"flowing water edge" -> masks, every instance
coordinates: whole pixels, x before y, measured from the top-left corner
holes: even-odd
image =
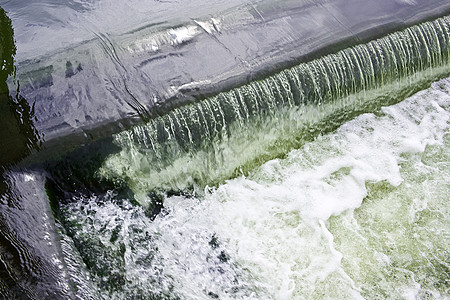
[[[448,225],[446,197],[448,193],[448,162],[449,80],[445,79],[396,105],[413,87],[448,71],[448,34],[435,35],[435,26],[446,31],[447,17],[285,71],[268,78],[189,106],[177,109],[165,116],[114,136],[118,150],[108,155],[95,172],[94,178],[105,178],[131,191],[132,199],[115,189],[97,193],[78,192],[61,202],[60,217],[74,244],[69,240],[69,257],[77,248],[88,271],[77,278],[107,298],[234,298],[238,299],[405,298],[444,298],[448,296]],[[418,36],[435,46],[413,46]],[[405,50],[390,57],[392,47]]]
[[[233,299],[376,299],[446,299],[449,295],[449,207],[448,196],[450,175],[449,161],[450,79],[444,79],[396,105],[384,107],[376,113],[363,114],[339,127],[335,132],[322,135],[287,154],[285,158],[268,161],[245,176],[240,176],[214,188],[206,188],[202,196],[165,196],[163,211],[154,218],[149,217],[144,208],[120,197],[112,189],[103,195],[80,196],[61,208],[74,230],[74,240],[83,246],[79,250],[90,268],[89,276],[105,298],[129,298],[206,299],[210,298]]]
[[[4,113],[3,124],[15,124],[8,117],[17,119],[17,125],[1,129],[19,132],[16,149],[27,148],[18,154],[13,148],[1,155],[0,213],[0,298],[49,299],[450,299],[450,207],[448,203],[450,175],[450,16],[444,16],[299,63],[258,77],[237,86],[215,86],[216,92],[191,101],[163,97],[173,107],[147,116],[146,109],[128,88],[141,89],[148,98],[153,87],[137,84],[133,76],[156,84],[140,73],[167,46],[184,55],[200,44],[201,39],[226,40],[225,19],[194,20],[195,25],[162,28],[158,22],[136,30],[153,32],[149,37],[135,41],[134,31],[121,36],[120,47],[106,34],[96,34],[102,50],[114,58],[116,68],[107,80],[95,73],[102,61],[86,49],[97,43],[91,39],[68,51],[91,57],[96,66],[78,65],[56,58],[65,64],[65,75],[58,79],[55,64],[35,72],[26,69],[48,63],[47,57],[20,62],[16,77],[14,37],[10,26],[7,42],[12,44],[11,59],[3,61],[0,85],[0,103],[17,115]],[[82,121],[86,102],[72,102],[62,85],[75,86],[80,74],[94,79],[84,87],[87,94],[98,78],[114,98],[102,98],[105,94],[95,92],[98,103],[91,105],[100,118]],[[111,118],[113,109],[122,118],[112,130],[58,149],[37,138],[45,132],[59,144],[66,133],[79,128],[88,137],[82,126]],[[226,18],[248,16],[250,29],[255,16],[264,20],[273,9],[271,2],[263,1],[256,6],[248,6],[236,17],[230,8]],[[202,91],[209,83],[196,82],[172,87],[178,93]],[[121,51],[149,60],[138,68],[126,66]],[[122,125],[129,104],[143,117],[140,122]],[[301,7],[310,12],[333,4],[304,1]],[[155,22],[168,16],[161,2],[155,8]],[[246,2],[237,0],[229,3],[218,1],[218,6],[224,9]],[[205,13],[198,2],[184,15]],[[32,46],[19,50],[18,56],[33,56]],[[82,106],[80,116],[64,116],[61,111],[76,111]],[[103,115],[95,106],[103,100],[108,107]],[[76,10],[99,4],[82,0]],[[130,102],[119,94],[123,87],[134,100]],[[138,14],[130,27],[148,19]],[[51,150],[39,158],[41,144]],[[27,157],[18,166],[9,162]],[[25,40],[34,28],[18,38]],[[58,98],[57,88],[68,97]],[[26,100],[44,95],[31,104]],[[413,6],[415,1],[396,1]],[[42,31],[50,36],[54,27]],[[115,107],[117,99],[125,107]],[[42,44],[35,51],[46,51]],[[22,135],[32,139],[21,142]],[[275,65],[275,58],[265,63]],[[98,6],[107,11],[114,8]]]

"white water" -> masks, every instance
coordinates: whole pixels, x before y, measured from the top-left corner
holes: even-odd
[[[66,207],[70,221],[80,226],[75,237],[103,253],[124,253],[116,260],[98,257],[98,264],[112,264],[111,270],[124,275],[125,283],[112,292],[103,291],[104,297],[148,296],[188,299],[209,299],[213,297],[247,299],[449,299],[450,206],[448,202],[450,175],[449,147],[450,79],[446,79],[396,105],[384,108],[377,114],[364,114],[341,126],[337,131],[317,138],[299,149],[291,151],[285,158],[272,160],[255,169],[249,176],[235,178],[216,188],[207,188],[202,198],[177,196],[165,198],[163,212],[152,222],[141,208],[119,199],[112,193],[102,198],[79,199]],[[112,279],[114,274],[92,274],[98,285]]]

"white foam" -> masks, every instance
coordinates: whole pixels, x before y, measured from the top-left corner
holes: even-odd
[[[333,237],[336,232],[331,233],[327,227],[327,221],[333,216],[349,214],[360,207],[367,194],[367,184],[381,183],[385,182],[394,189],[403,183],[402,166],[406,155],[422,154],[429,145],[443,145],[443,138],[448,129],[449,112],[445,109],[450,103],[449,95],[435,88],[418,94],[399,104],[382,110],[383,115],[365,114],[345,124],[335,133],[320,137],[298,150],[291,151],[286,159],[269,161],[248,177],[237,178],[209,192],[201,204],[201,209],[193,211],[193,204],[189,201],[187,212],[180,212],[180,203],[170,199],[165,203],[174,214],[170,217],[179,220],[178,230],[196,233],[199,227],[207,228],[225,242],[227,251],[240,267],[250,271],[260,294],[275,299],[315,298],[322,291],[329,297],[362,298],[364,284],[344,267],[342,261],[346,257],[335,248]],[[377,268],[390,268],[393,258],[386,252],[378,252]],[[411,274],[404,289],[404,297],[409,298],[412,293],[418,294],[418,285]],[[354,224],[345,230],[354,231],[365,231]],[[388,219],[394,217],[389,215],[390,207],[384,207],[387,214],[378,217]],[[393,244],[398,239],[405,241],[396,233],[392,233]],[[439,83],[448,89],[450,83],[446,80]],[[383,278],[391,282],[395,285],[397,279]],[[164,222],[165,217],[160,217],[155,223]],[[392,203],[393,208],[400,203]]]
[[[449,131],[450,78],[434,84],[432,88],[424,91],[396,105],[382,109],[379,114],[364,114],[343,125],[333,133],[322,136],[298,149],[292,151],[283,159],[270,160],[247,176],[241,176],[215,188],[206,188],[204,198],[190,198],[175,196],[165,199],[165,211],[152,222],[146,218],[141,208],[123,209],[109,202],[92,208],[96,216],[92,226],[84,230],[101,230],[109,222],[123,222],[120,238],[127,246],[125,265],[127,277],[134,284],[149,285],[156,293],[168,291],[183,298],[209,299],[209,291],[223,299],[370,299],[375,297],[412,298],[432,295],[436,298],[443,297],[437,283],[446,275],[433,271],[446,264],[443,250],[448,243],[449,231],[447,217],[450,210],[448,203],[448,148],[445,138]],[[151,264],[138,263],[150,250],[158,249]],[[142,232],[150,234],[154,239],[139,243]],[[215,248],[210,244],[213,237],[217,238],[219,247]],[[140,235],[125,228],[140,228]],[[110,237],[105,235],[101,240],[107,245]],[[225,261],[218,259],[223,252],[228,257]],[[150,283],[159,282],[159,286]]]

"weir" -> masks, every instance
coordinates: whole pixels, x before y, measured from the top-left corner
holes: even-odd
[[[332,170],[317,189],[328,191],[329,186],[359,187],[356,198],[340,207],[331,201],[324,204],[328,211],[306,215],[309,206],[288,210],[297,205],[297,197],[286,210],[274,200],[281,193],[286,204],[292,195],[285,194],[295,183],[288,180],[284,172],[299,153],[307,153],[292,165],[322,169],[312,157],[324,149],[337,156],[343,152],[328,141],[342,125],[364,114],[399,123],[410,111],[416,123],[433,123],[438,129],[430,139],[437,145],[448,142],[445,133],[446,100],[431,100],[429,106],[422,101],[418,108],[409,102],[394,108],[381,108],[396,104],[440,79],[450,76],[450,16],[441,16],[439,9],[449,5],[434,1],[424,15],[415,16],[413,9],[402,10],[403,26],[389,24],[388,15],[375,22],[376,16],[350,39],[344,34],[333,42],[324,35],[318,46],[309,41],[310,53],[301,52],[294,58],[283,57],[283,51],[278,52],[264,65],[264,57],[253,67],[237,71],[233,65],[223,77],[209,81],[170,79],[149,96],[147,87],[136,85],[142,79],[132,77],[140,73],[128,68],[126,54],[133,52],[142,68],[153,66],[163,47],[174,47],[166,57],[183,55],[183,48],[194,45],[205,36],[225,42],[226,23],[195,21],[195,27],[181,26],[170,38],[150,26],[137,30],[152,30],[151,38],[129,42],[129,35],[118,42],[103,34],[70,51],[80,53],[97,43],[114,59],[112,76],[97,91],[92,87],[102,82],[99,69],[73,59],[57,59],[49,66],[54,56],[18,63],[18,73],[9,82],[12,100],[23,104],[23,111],[39,116],[28,130],[36,135],[27,149],[2,167],[0,235],[0,296],[8,298],[115,299],[132,298],[164,299],[205,298],[321,298],[314,289],[324,280],[308,284],[302,274],[309,278],[329,276],[308,273],[317,266],[313,259],[298,256],[289,249],[295,263],[281,254],[282,240],[266,246],[260,233],[266,230],[280,237],[281,224],[297,249],[305,246],[305,253],[322,251],[327,244],[331,265],[340,265],[346,244],[333,244],[333,238],[340,242],[349,239],[341,224],[356,222],[362,199],[377,199],[377,195],[401,186],[396,163],[386,158],[373,162],[373,169],[387,169],[379,176],[364,173],[356,163],[347,162]],[[371,290],[358,275],[347,268],[345,261],[332,276],[340,276],[329,295],[340,297],[375,297],[392,287]],[[430,265],[422,261],[433,283],[420,278],[417,295],[425,292],[438,298],[445,293],[444,273],[429,271],[446,267],[436,249],[431,249]],[[96,74],[83,88],[86,95],[95,90],[96,101],[91,108],[93,119],[71,115],[77,105],[61,99],[71,99],[78,87],[66,93],[80,77]],[[273,279],[281,291],[267,284],[269,276],[261,270],[275,263],[270,257],[278,257],[277,270],[292,270]],[[251,19],[279,20],[280,15],[263,5],[256,5]],[[420,272],[406,264],[389,270],[405,285],[412,286],[407,272]],[[325,1],[322,6],[304,1],[296,17],[334,6]],[[449,96],[448,79],[429,92]],[[103,117],[98,111],[105,95],[114,95]],[[405,144],[425,156],[441,151]],[[191,43],[177,38],[185,30],[199,40]],[[381,256],[393,249],[370,249],[366,252],[377,252],[386,266],[389,259]],[[428,204],[436,211],[446,206],[432,197]],[[247,201],[240,202],[241,192],[259,191]],[[445,221],[436,213],[436,224],[428,222],[435,232]],[[358,232],[358,239],[377,238],[377,233]],[[376,120],[366,121],[355,120],[376,130]],[[195,78],[200,79],[225,70],[226,66]],[[316,235],[313,245],[321,250],[312,250],[305,245]],[[393,156],[409,156],[393,146]],[[29,107],[21,102],[34,97],[37,101]],[[414,204],[410,210],[424,211],[422,204]],[[90,95],[77,103],[85,108]],[[412,255],[417,259],[425,250],[415,244],[421,251]],[[153,100],[141,104],[143,94]],[[253,216],[242,216],[251,209],[257,213]],[[167,73],[151,84],[165,81]],[[247,244],[246,236],[250,236],[256,244]],[[443,244],[432,238],[439,251]],[[40,145],[35,137],[45,133]],[[292,227],[306,235],[292,234]],[[394,143],[406,143],[400,136]],[[142,51],[151,58],[142,60]],[[348,139],[360,136],[350,132]],[[60,100],[63,108],[55,108]],[[349,193],[343,188],[339,195]],[[304,174],[295,179],[304,180]],[[351,172],[358,170],[360,177]]]
[[[140,17],[131,16],[123,21],[124,14],[114,16],[124,22],[124,27],[117,28],[117,22],[102,24],[91,24],[91,18],[101,19],[89,5],[75,12],[81,19],[85,16],[86,26],[57,18],[57,22],[67,22],[65,30],[55,31],[52,25],[38,19],[35,23],[44,22],[42,28],[33,26],[33,13],[22,15],[19,9],[16,23],[24,33],[16,36],[18,52],[16,78],[9,81],[10,91],[16,91],[20,85],[19,94],[33,106],[36,118],[34,124],[44,145],[37,157],[29,157],[29,161],[44,161],[71,150],[82,144],[89,143],[165,113],[176,107],[190,103],[271,75],[282,70],[358,44],[365,43],[393,32],[448,14],[450,6],[446,1],[437,0],[421,1],[385,0],[374,2],[365,0],[303,1],[259,1],[255,3],[236,0],[212,9],[206,14],[199,4],[197,13],[191,12],[189,17],[156,14],[149,22],[148,17],[135,24]],[[141,9],[150,11],[164,7],[172,12],[178,8],[172,3],[154,3]],[[50,43],[61,35],[68,34],[84,41],[76,43],[64,36],[56,42]],[[37,4],[36,10],[43,9],[37,16],[45,15],[46,0],[38,0],[44,2],[41,9]],[[16,7],[8,1],[4,8],[14,11]],[[41,34],[46,43],[37,43]],[[117,14],[113,9],[108,14]],[[62,42],[66,47],[57,46]]]
[[[146,249],[156,247],[159,238],[147,232],[145,228],[154,228],[152,220],[164,222],[164,216],[171,213],[167,205],[177,212],[177,202],[171,206],[165,202],[175,195],[195,202],[197,198],[206,198],[229,179],[243,175],[250,176],[264,163],[275,158],[282,158],[293,149],[298,149],[319,136],[331,132],[344,123],[363,113],[379,111],[382,106],[395,104],[440,78],[448,76],[449,52],[449,17],[445,17],[424,23],[370,42],[284,70],[279,73],[193,104],[177,108],[165,115],[117,134],[109,141],[114,147],[101,145],[87,149],[90,157],[94,148],[101,158],[85,160],[86,153],[82,152],[47,168],[57,184],[46,187],[54,192],[59,203],[59,216],[90,271],[89,275],[96,277],[98,291],[108,291],[113,298],[122,295],[146,295],[151,298],[177,297],[176,282],[168,281],[164,270],[179,266],[158,265],[165,255],[164,250],[142,253],[141,246]],[[221,280],[217,287],[208,289],[214,296],[221,289],[227,290],[226,294],[238,298],[250,297],[258,289],[244,284],[249,276],[236,265],[228,262],[228,255],[220,240],[215,241],[214,232],[201,233],[198,241],[194,239],[194,247],[207,247],[213,257],[205,267],[223,270],[210,273],[210,280]],[[155,287],[149,289],[140,287],[134,270],[142,270],[146,275],[144,282]],[[90,174],[69,172],[69,181],[65,171],[73,161],[78,162],[68,170],[89,170]],[[115,216],[123,222],[107,221]],[[162,270],[151,271],[155,263]],[[264,292],[258,291],[257,296],[264,298]]]
[[[101,170],[102,175],[125,181],[136,193],[145,195],[156,189],[182,191],[197,185],[201,191],[205,185],[214,185],[241,173],[245,174],[265,161],[281,156],[316,136],[330,131],[361,113],[373,111],[383,106],[393,104],[422,89],[431,82],[448,75],[450,18],[444,17],[432,22],[428,22],[368,43],[356,46],[286,70],[269,77],[229,91],[188,106],[175,109],[164,116],[114,136],[114,143],[122,149],[119,153],[108,158]]]

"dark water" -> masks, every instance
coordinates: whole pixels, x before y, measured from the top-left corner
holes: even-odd
[[[445,168],[448,150],[446,122],[448,82],[435,83],[428,96],[418,96],[390,109],[381,106],[393,105],[428,87],[433,82],[449,76],[449,17],[443,17],[450,9],[447,1],[349,1],[217,1],[207,6],[200,2],[156,1],[147,2],[59,1],[1,1],[0,142],[1,183],[0,188],[0,296],[7,298],[53,299],[144,298],[148,299],[235,298],[321,298],[328,297],[373,298],[387,293],[408,299],[416,297],[446,298],[448,265],[437,235],[420,235],[427,230],[435,232],[445,226]],[[366,175],[357,163],[327,168],[325,179],[291,190],[290,176],[302,183],[306,176],[319,176],[304,166],[321,169],[320,156],[329,159],[340,153],[348,158],[365,134],[340,128],[355,127],[354,122],[367,122],[375,133],[390,137],[381,141],[388,158],[374,150],[376,143],[367,142],[373,150],[361,152],[369,167]],[[364,213],[376,214],[388,200],[409,189],[404,206],[416,214],[401,224],[421,242],[411,244],[399,238],[406,233],[396,233],[400,241],[391,248],[413,247],[420,250],[401,253],[388,247],[390,241],[379,236],[394,230],[389,217],[373,232],[362,223]],[[356,230],[362,239],[374,239],[388,248],[362,247],[362,258],[347,249],[353,245],[347,235]],[[293,195],[317,194],[314,199],[326,199],[336,192],[341,205],[325,201],[322,207],[310,211],[309,202]],[[306,256],[298,255],[286,242],[289,238],[311,244]],[[313,270],[306,278],[302,275],[315,260],[337,266],[335,271]],[[437,192],[431,196],[419,189],[426,175]],[[361,276],[350,270],[363,260],[371,276]],[[405,128],[412,136],[395,138],[387,128]],[[422,153],[428,171],[415,172],[421,160],[410,153]],[[381,260],[399,264],[384,267],[367,253],[377,251]],[[283,226],[267,216],[273,204]],[[323,184],[342,183],[342,190],[327,190]],[[426,204],[435,215],[424,216],[421,223],[413,219],[427,212]],[[297,206],[275,204],[273,199],[293,201]],[[373,112],[375,120],[366,120],[358,115]],[[243,249],[260,252],[259,260]],[[343,138],[341,151],[332,141]],[[331,152],[309,151],[308,147],[327,149]],[[419,261],[415,268],[404,255]],[[385,166],[393,174],[376,173]],[[298,236],[289,228],[297,223]],[[267,235],[260,233],[260,226],[268,228]],[[290,253],[273,262],[280,252]],[[430,254],[418,259],[428,246]],[[308,282],[307,277],[328,279]],[[239,211],[253,212],[240,218]],[[359,177],[356,187],[348,182]],[[360,222],[362,229],[347,222]],[[344,198],[354,192],[356,199]],[[435,154],[437,161],[425,159]],[[333,245],[328,252],[321,246]],[[399,173],[398,164],[407,171]]]

